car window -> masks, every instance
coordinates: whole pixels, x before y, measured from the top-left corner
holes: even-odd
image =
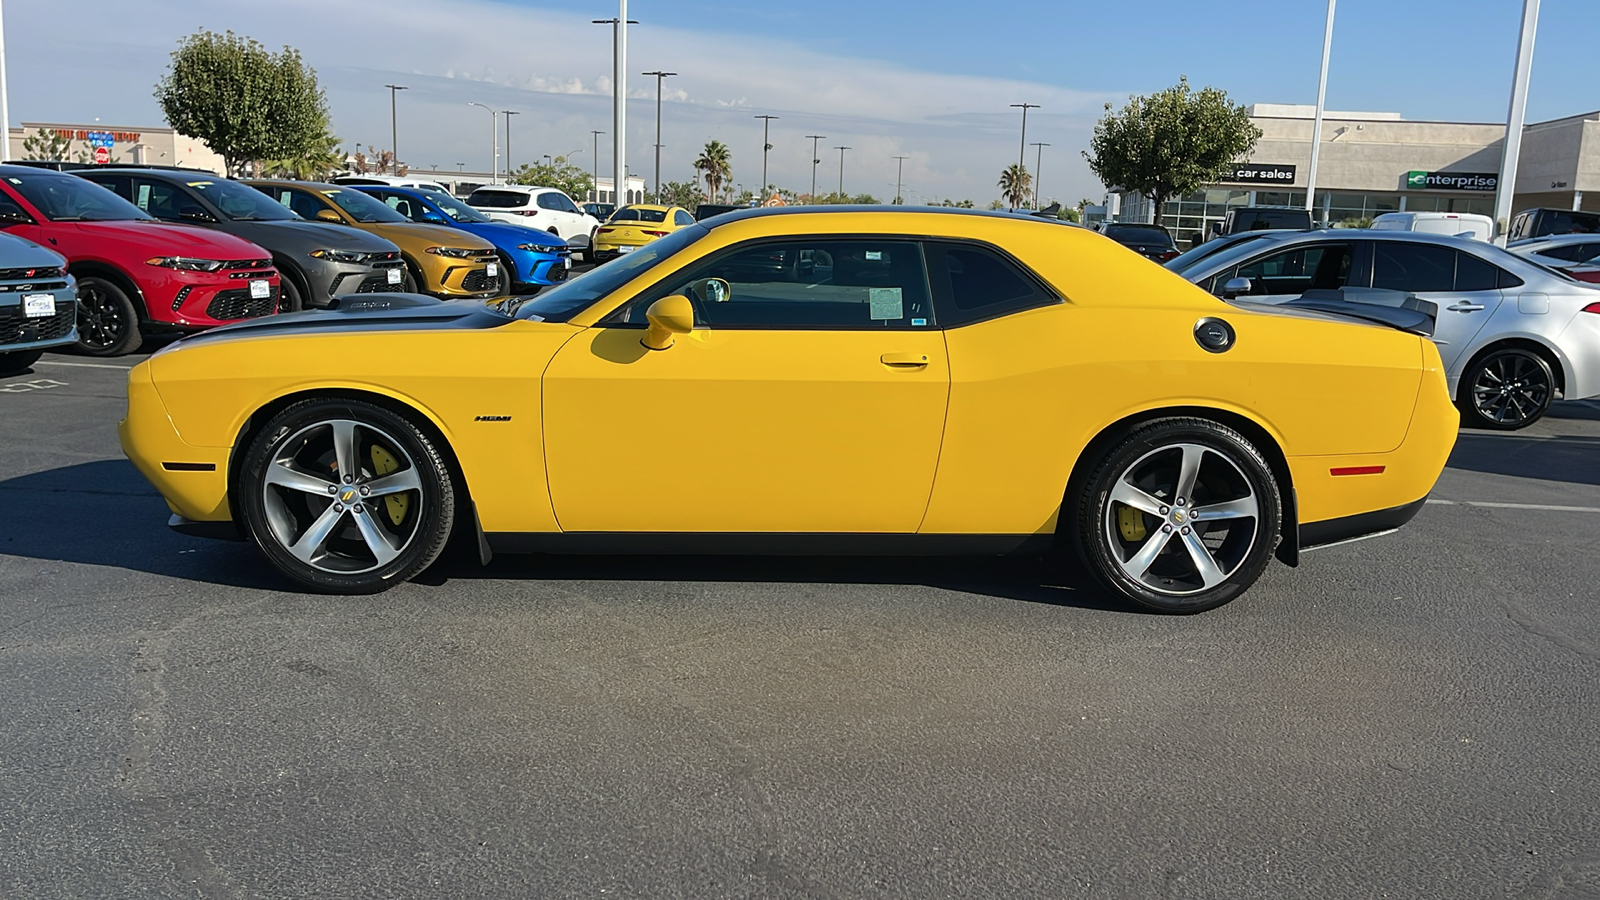
[[[716,328],[873,330],[895,328],[923,329],[936,326],[921,246],[911,241],[818,237],[742,244],[673,276],[645,292],[639,299],[607,317],[604,324],[644,326],[647,307],[656,300],[675,294],[688,295],[695,304],[697,324]],[[727,283],[727,291],[710,284],[713,279]]]
[[[1395,241],[1375,241],[1373,248],[1373,288],[1413,293],[1420,292],[1441,292],[1453,290],[1457,251],[1452,248],[1430,244]]]
[[[0,215],[19,215],[27,216],[26,211],[9,195],[0,190]]]
[[[486,223],[494,221],[489,217],[457,199],[442,193],[435,192],[430,195],[430,201],[453,220],[460,223]]]
[[[416,222],[424,222],[429,220],[427,212],[421,203],[408,197],[396,194],[372,192],[371,195],[381,200],[384,204],[409,220]]]
[[[273,202],[259,191],[235,181],[207,179],[198,179],[187,183],[187,187],[206,198],[230,219],[242,221],[269,220],[286,220],[295,218],[292,212],[285,211],[280,205]]]
[[[42,171],[38,173],[5,176],[5,182],[51,221],[96,221],[145,220],[151,217],[108,189],[75,176]]]
[[[657,209],[650,209],[628,206],[620,209],[611,217],[611,221],[620,222],[665,223],[667,215],[667,210]]]
[[[685,211],[681,209],[674,211],[674,225],[680,227],[686,226],[694,224],[694,219]]]
[[[358,222],[363,224],[402,223],[409,220],[374,198],[358,190],[351,188],[327,188],[323,192],[327,199],[339,207]]]
[[[1000,315],[1059,302],[1059,297],[1045,287],[1040,280],[1011,260],[991,249],[974,245],[942,242],[927,242],[925,249],[941,324],[946,328],[994,318]]]
[[[167,221],[180,221],[180,214],[186,208],[193,210],[203,209],[198,202],[186,196],[176,187],[168,183],[141,178],[132,179],[132,199],[135,205],[157,218]],[[263,197],[266,202],[271,203],[270,199]]]
[[[600,299],[626,284],[709,233],[707,228],[698,225],[678,230],[668,236],[652,242],[576,278],[544,291],[530,300],[520,301],[515,305],[514,314],[516,318],[560,322],[565,322]]]
[[[520,209],[530,205],[531,196],[524,192],[487,189],[480,189],[471,193],[466,201],[468,205],[474,207],[498,209]]]
[[[536,203],[541,208],[555,211],[575,213],[579,211],[568,197],[558,191],[548,191],[537,196]]]
[[[1106,236],[1121,243],[1131,243],[1167,245],[1172,243],[1171,237],[1164,229],[1157,226],[1143,225],[1115,225],[1108,226],[1105,232]]]
[[[1239,245],[1261,239],[1267,235],[1256,233],[1246,233],[1235,239],[1221,237],[1196,245],[1163,265],[1170,270],[1180,273],[1200,262]]]
[[[314,195],[304,191],[278,187],[262,187],[261,189],[272,199],[305,219],[316,219],[319,212],[333,207]]]
[[[1575,262],[1583,262],[1600,254],[1600,243],[1592,242],[1584,242],[1555,247],[1542,251],[1543,255]]]
[[[1245,262],[1234,268],[1220,273],[1212,279],[1211,290],[1217,293],[1227,281],[1238,276],[1251,280],[1250,296],[1298,295],[1312,289],[1335,290],[1344,287],[1349,277],[1354,248],[1349,244],[1315,243],[1298,245]]]
[[[1458,256],[1456,264],[1454,291],[1470,291],[1493,290],[1498,288],[1505,273],[1496,266],[1470,253],[1457,251]]]
[[[90,179],[92,182],[110,190],[122,199],[132,201],[133,197],[131,186],[132,180],[128,175],[108,174],[97,174]]]
[[[577,214],[581,214],[581,212],[571,198],[564,194],[557,194],[559,209],[566,212]]]

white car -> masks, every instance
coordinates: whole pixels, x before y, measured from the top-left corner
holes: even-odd
[[[1494,237],[1494,221],[1489,216],[1467,213],[1426,212],[1391,212],[1381,214],[1374,218],[1371,227],[1375,230],[1394,230],[1446,235],[1488,241]]]
[[[1508,431],[1529,426],[1547,412],[1552,399],[1584,399],[1600,395],[1600,290],[1483,241],[1405,231],[1331,229],[1311,232],[1286,232],[1235,245],[1179,270],[1177,274],[1231,303],[1279,304],[1381,321],[1429,336],[1438,347],[1453,397],[1467,425]]]
[[[600,224],[595,217],[584,212],[560,189],[515,185],[493,185],[478,188],[466,200],[467,204],[499,221],[536,228],[549,232],[568,242],[569,246],[583,250],[589,259],[592,239]]]
[[[449,195],[450,191],[440,183],[423,179],[405,177],[374,175],[351,175],[334,177],[330,183],[357,186],[383,186],[412,188],[432,191]]]
[[[1515,242],[1508,245],[1507,249],[1541,264],[1558,269],[1567,269],[1600,257],[1600,234],[1565,234],[1544,236]]]

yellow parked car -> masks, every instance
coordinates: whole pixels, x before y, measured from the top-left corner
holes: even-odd
[[[498,256],[495,247],[486,240],[452,227],[414,222],[367,194],[350,186],[293,181],[245,181],[306,219],[345,225],[378,235],[399,246],[406,265],[406,277],[411,289],[442,298],[487,298],[509,294],[511,274]]]
[[[796,208],[733,213],[696,223],[532,299],[448,304],[402,293],[351,299],[338,308],[212,329],[157,354],[131,370],[122,448],[167,500],[179,531],[247,539],[296,584],[325,592],[377,592],[422,572],[457,530],[488,555],[514,552],[1019,553],[1073,546],[1108,589],[1155,610],[1190,613],[1226,603],[1251,586],[1274,556],[1293,566],[1303,549],[1395,529],[1419,510],[1450,454],[1459,421],[1422,314],[1330,299],[1268,307],[1226,303],[1108,239],[1083,229],[1030,217],[956,211]]]
[[[666,236],[681,228],[695,224],[693,216],[684,208],[643,204],[631,204],[616,210],[596,232],[592,254],[596,262],[602,262],[633,251],[639,247]]]

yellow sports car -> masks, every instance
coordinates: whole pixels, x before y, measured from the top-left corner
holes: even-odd
[[[480,298],[502,296],[510,292],[511,274],[498,258],[494,244],[467,232],[447,226],[413,222],[370,195],[349,186],[291,181],[245,181],[306,219],[340,224],[377,234],[398,246],[406,265],[406,276],[413,290],[444,298]]]
[[[611,215],[595,234],[592,251],[595,261],[602,262],[633,251],[642,246],[672,233],[680,228],[695,225],[695,219],[688,211],[680,207],[640,204],[632,204],[621,208]]]
[[[735,213],[694,224],[530,300],[453,304],[402,294],[343,298],[339,306],[215,329],[168,347],[131,370],[122,448],[167,499],[179,531],[249,539],[289,578],[316,591],[377,592],[423,571],[455,532],[491,552],[1019,553],[1073,545],[1108,588],[1158,611],[1192,612],[1226,603],[1254,582],[1274,555],[1293,566],[1301,549],[1393,529],[1417,512],[1447,460],[1459,423],[1421,313],[1325,298],[1264,308],[1225,303],[1100,235],[1060,223],[1003,214],[903,209],[805,207]]]

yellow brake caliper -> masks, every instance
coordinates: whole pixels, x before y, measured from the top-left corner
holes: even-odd
[[[370,450],[375,476],[381,477],[398,470],[400,466],[395,456],[380,446],[373,444]],[[398,526],[404,520],[409,504],[409,497],[403,494],[390,494],[384,498],[385,506],[392,523]]]
[[[1124,505],[1119,505],[1117,512],[1117,520],[1120,533],[1124,540],[1135,543],[1144,540],[1147,534],[1143,514],[1140,510]]]

